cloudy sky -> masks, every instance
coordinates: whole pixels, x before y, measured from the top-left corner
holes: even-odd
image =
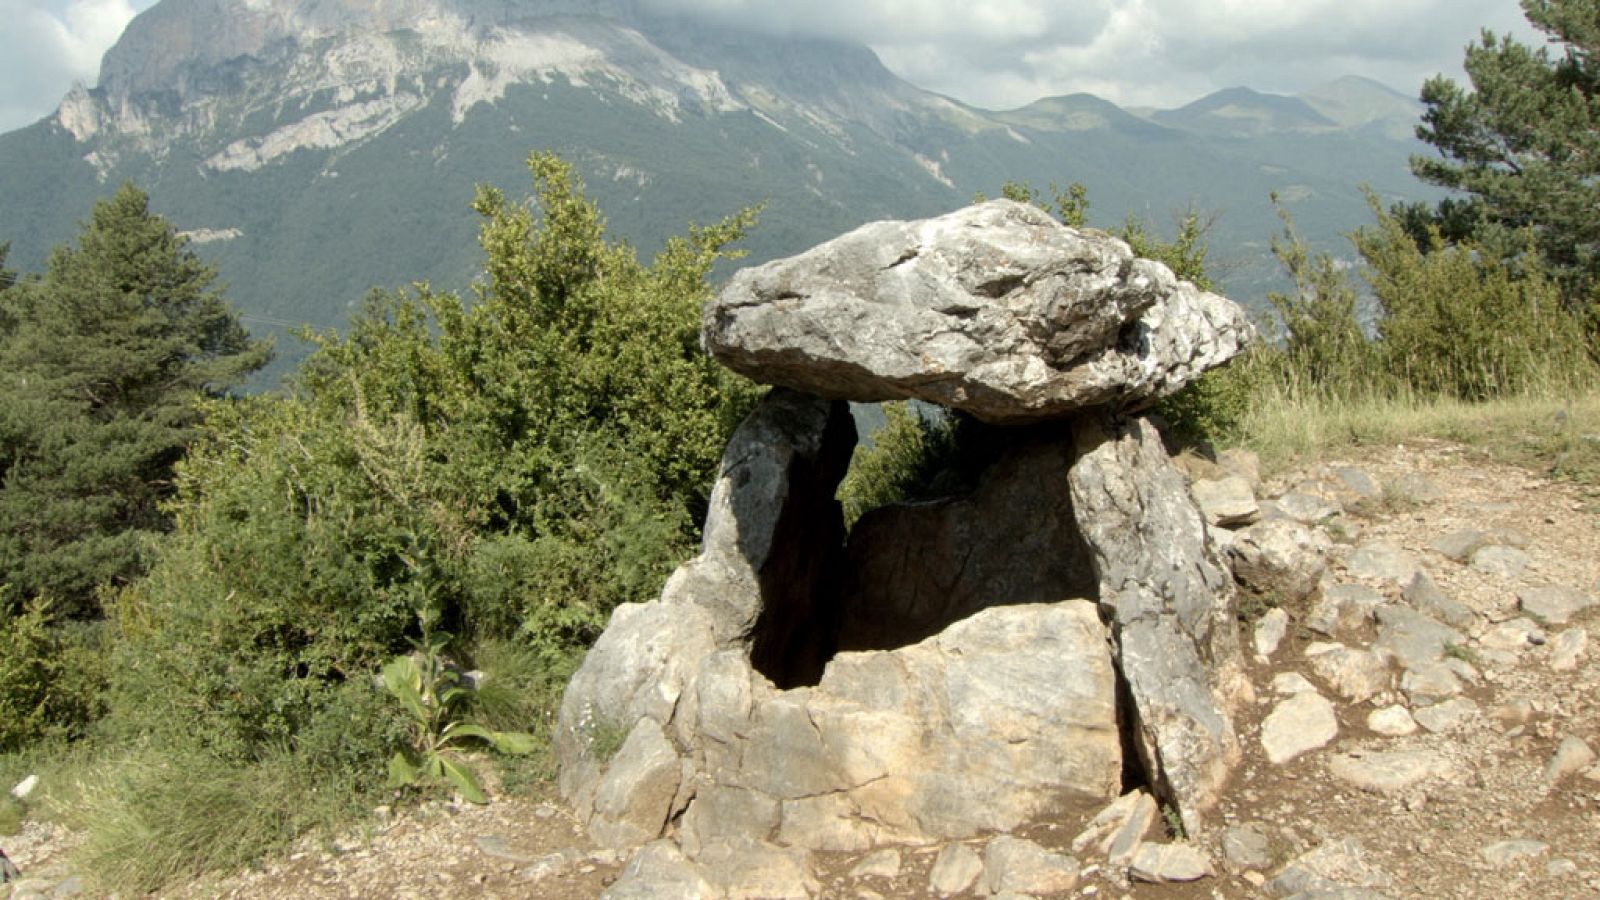
[[[802,0],[641,0],[647,5],[781,31],[855,39],[872,45],[892,69],[914,83],[985,108],[1014,108],[1043,96],[1086,91],[1128,106],[1178,106],[1225,86],[1245,85],[1267,91],[1293,93],[1346,74],[1366,75],[1413,96],[1425,78],[1440,72],[1459,78],[1462,48],[1485,27],[1534,39],[1514,0]],[[135,14],[155,0],[0,0],[0,131],[19,127],[51,113],[74,80],[94,83],[100,57]]]

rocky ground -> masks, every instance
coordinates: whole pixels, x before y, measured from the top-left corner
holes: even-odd
[[[739,868],[735,882],[756,897],[806,888],[818,896],[855,898],[1001,894],[1118,897],[1600,897],[1600,669],[1587,634],[1600,619],[1600,492],[1476,458],[1458,446],[1428,443],[1376,450],[1260,484],[1246,459],[1187,465],[1208,508],[1231,525],[1217,533],[1232,548],[1241,576],[1262,593],[1245,595],[1248,670],[1255,695],[1237,720],[1245,757],[1209,829],[1189,842],[1173,841],[1157,805],[1136,793],[1103,812],[1098,805],[1064,809],[1016,836],[816,858],[811,869],[762,856]],[[629,896],[642,866],[670,875],[675,861],[663,844],[625,868],[615,854],[593,851],[576,823],[554,800],[512,799],[485,807],[438,805],[378,816],[366,830],[333,843],[313,842],[258,869],[173,890],[173,897],[551,897]],[[35,821],[3,845],[25,874],[0,897],[69,896],[84,889],[71,867],[75,835]],[[1182,884],[1151,884],[1142,878],[1204,876]]]

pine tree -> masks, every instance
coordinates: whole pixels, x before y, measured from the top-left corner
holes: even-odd
[[[1442,75],[1425,83],[1421,97],[1427,108],[1417,135],[1437,148],[1442,157],[1413,157],[1412,169],[1420,179],[1469,194],[1482,218],[1475,238],[1487,247],[1516,247],[1505,232],[1532,228],[1541,255],[1572,290],[1571,297],[1582,297],[1600,274],[1600,182],[1600,0],[1521,0],[1526,18],[1558,48],[1531,48],[1511,38],[1485,31],[1479,42],[1466,48],[1464,67],[1473,87],[1469,91]],[[1449,211],[1458,218],[1464,207]]]
[[[58,612],[92,616],[98,587],[123,581],[137,572],[142,542],[168,525],[159,503],[168,495],[173,467],[195,435],[198,401],[219,393],[265,364],[271,354],[267,344],[251,340],[215,285],[215,270],[198,259],[166,220],[150,212],[146,194],[126,184],[113,197],[97,204],[74,245],[54,251],[44,277],[16,282],[4,295],[12,323],[0,336],[0,583],[11,583],[13,604],[41,594],[55,599]]]

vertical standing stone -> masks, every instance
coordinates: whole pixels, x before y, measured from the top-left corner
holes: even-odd
[[[1243,679],[1231,581],[1179,471],[1172,466],[1154,426],[1146,418],[1083,417],[1075,432],[1079,456],[1069,475],[1075,512],[1098,573],[1102,612],[1112,626],[1120,670],[1130,693],[1136,744],[1155,791],[1178,809],[1188,830],[1199,831],[1201,814],[1215,804],[1240,751],[1230,716],[1233,692]]]

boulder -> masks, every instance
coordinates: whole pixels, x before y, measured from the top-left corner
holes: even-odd
[[[1180,281],[1162,264],[1135,257],[1126,243],[1100,231],[1071,229],[1031,205],[998,199],[925,221],[873,223],[791,258],[741,270],[704,310],[702,342],[723,364],[754,379],[828,397],[864,401],[916,398],[962,410],[990,423],[1042,421],[1103,404],[1138,407],[1175,392],[1194,378],[1238,353],[1254,335],[1243,311],[1230,301]]]
[[[1100,420],[1087,417],[1075,426],[1079,457],[1069,473],[1074,512],[1094,563],[1100,589],[1100,604],[1112,626],[1122,675],[1128,686],[1136,745],[1156,793],[1178,809],[1191,834],[1201,831],[1201,815],[1218,801],[1220,789],[1241,754],[1230,713],[1249,685],[1244,676],[1232,580],[1187,489],[1183,475],[1170,462],[1157,431],[1146,418]]]
[[[1307,598],[1316,588],[1326,567],[1326,556],[1332,545],[1325,535],[1291,519],[1268,519],[1237,532],[1229,550],[1234,574],[1243,585],[1258,593],[1275,596],[1286,603]]]

